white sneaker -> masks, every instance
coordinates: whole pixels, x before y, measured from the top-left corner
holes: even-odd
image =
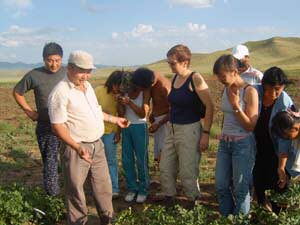
[[[136,195],[136,193],[134,192],[128,192],[124,199],[126,202],[132,202],[134,199]]]
[[[137,197],[136,202],[138,203],[142,203],[146,201],[147,197],[146,195],[138,194]]]

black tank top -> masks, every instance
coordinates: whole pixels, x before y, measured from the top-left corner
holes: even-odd
[[[200,121],[200,116],[198,106],[196,103],[198,96],[196,92],[189,89],[189,84],[191,83],[192,75],[192,74],[188,77],[183,85],[179,88],[174,88],[174,83],[177,76],[177,74],[176,74],[172,82],[171,92],[169,94],[168,99],[170,103],[171,108],[170,113],[170,121],[171,123],[180,124],[188,124]]]

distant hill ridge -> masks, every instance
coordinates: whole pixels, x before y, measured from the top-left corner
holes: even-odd
[[[39,63],[29,64],[21,62],[12,63],[8,62],[0,62],[0,69],[6,70],[15,69],[22,69],[26,70],[43,66],[44,65],[43,63]],[[111,66],[99,64],[97,64],[96,67],[99,68],[111,67]]]
[[[12,63],[8,62],[0,62],[0,69],[29,69],[42,66],[44,64],[40,63],[32,64],[28,64],[21,62]]]
[[[250,62],[254,67],[263,71],[272,66],[276,66],[280,67],[289,72],[293,74],[300,74],[300,38],[296,37],[289,37],[285,38],[281,37],[275,37],[260,41],[251,41],[244,43],[249,49],[250,55]],[[215,61],[219,56],[223,54],[227,54],[231,53],[231,48],[228,49],[205,54],[201,53],[193,53],[191,65],[191,69],[198,71],[203,74],[211,74],[213,65]],[[159,71],[165,74],[171,73],[165,60],[161,60],[154,63],[148,65],[151,69]]]
[[[263,71],[272,66],[277,66],[282,68],[290,74],[295,75],[300,75],[300,38],[296,37],[274,37],[269,39],[258,41],[251,41],[244,43],[249,48],[250,54],[250,62],[254,67]],[[223,50],[217,51],[210,53],[193,53],[191,67],[193,70],[198,71],[203,74],[212,74],[212,68],[215,61],[220,55],[231,53],[231,48]],[[44,65],[42,63],[32,64],[28,64],[21,62],[14,63],[0,62],[0,70],[10,70],[15,69],[22,70],[26,70]],[[98,70],[96,71],[95,76],[101,75],[102,76],[106,76],[116,69],[124,68],[125,69],[133,69],[137,67],[137,65],[129,67],[111,66],[98,64],[97,66]],[[171,73],[169,67],[165,61],[165,59],[146,65],[145,66],[162,73],[166,75]]]

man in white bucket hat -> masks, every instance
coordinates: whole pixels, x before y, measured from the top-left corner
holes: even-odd
[[[49,114],[53,131],[60,137],[64,143],[62,158],[65,176],[65,190],[67,206],[67,220],[69,225],[86,224],[87,220],[87,210],[83,185],[89,172],[95,201],[97,210],[101,220],[101,224],[111,224],[113,214],[112,197],[112,186],[107,163],[104,150],[104,146],[100,138],[104,132],[104,121],[116,124],[123,128],[128,126],[128,121],[123,118],[117,117],[104,113],[99,105],[91,84],[87,81],[91,74],[92,69],[95,69],[92,56],[86,52],[80,51],[75,51],[70,54],[67,69],[67,76],[54,87],[48,99]]]

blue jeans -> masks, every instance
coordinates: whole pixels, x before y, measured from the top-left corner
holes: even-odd
[[[216,168],[216,187],[220,213],[224,216],[228,216],[230,214],[236,215],[240,213],[247,214],[250,209],[250,197],[249,188],[252,183],[252,170],[254,165],[256,149],[254,135],[252,134],[243,139],[235,141],[230,141],[220,140],[217,157]]]
[[[105,134],[101,137],[101,138],[104,144],[106,158],[107,160],[109,171],[112,183],[112,189],[113,193],[117,193],[119,192],[118,181],[118,170],[117,151],[117,146],[114,142],[115,132],[111,132],[113,133]]]
[[[147,126],[146,122],[141,124],[132,124],[127,128],[122,129],[122,163],[125,175],[128,191],[138,193],[144,195],[148,195],[149,181],[148,154],[148,137]]]

